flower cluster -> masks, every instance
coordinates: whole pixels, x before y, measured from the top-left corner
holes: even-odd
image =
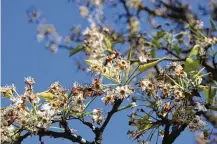
[[[142,0],[130,0],[127,2],[127,6],[129,6],[129,7],[137,9],[143,5]]]
[[[87,38],[84,41],[84,45],[86,54],[91,58],[89,59],[93,58],[94,59],[98,57],[103,57],[104,55],[104,51],[106,47],[105,44],[104,39],[104,35],[98,31],[96,26],[95,25],[94,23],[91,27],[86,29],[83,33],[83,36],[84,34]]]
[[[130,33],[134,34],[139,32],[140,28],[140,23],[136,17],[132,17],[131,16],[130,21],[128,25],[128,28],[130,32]]]
[[[40,42],[41,41],[45,41],[46,43],[46,47],[48,47],[51,51],[52,52],[56,52],[58,48],[62,38],[56,31],[55,27],[53,25],[45,23],[45,21],[44,19],[37,9],[33,8],[33,9],[28,11],[27,13],[29,17],[30,21],[31,22],[35,22],[38,26],[37,40]]]
[[[188,129],[191,131],[203,130],[204,128],[207,124],[202,120],[201,120],[200,116],[198,116],[196,115],[194,119],[188,124]]]
[[[82,17],[86,17],[88,14],[88,8],[84,6],[80,6],[80,14]]]
[[[34,78],[28,77],[24,79],[26,86],[24,93],[21,96],[17,93],[14,85],[11,86],[1,87],[0,90],[3,95],[11,100],[11,104],[7,107],[1,109],[1,133],[2,137],[1,142],[4,143],[14,143],[18,139],[20,135],[23,130],[27,131],[32,134],[37,134],[39,130],[44,129],[42,130],[47,130],[52,124],[52,120],[58,119],[58,114],[60,114],[64,109],[68,109],[70,105],[73,106],[72,102],[67,104],[68,100],[68,96],[65,89],[58,83],[60,82],[55,82],[51,84],[48,90],[44,92],[38,93],[34,93],[33,86],[35,82]],[[41,103],[39,103],[41,99],[46,100]],[[13,95],[14,92],[17,95]]]
[[[38,31],[37,38],[39,41],[46,40],[48,42],[47,45],[50,49],[52,52],[56,52],[58,47],[58,43],[59,44],[61,40],[61,36],[59,36],[59,35],[56,31],[54,26],[49,24],[42,24],[38,26]]]
[[[86,62],[89,66],[89,70],[92,72],[94,72],[97,74],[102,75],[110,80],[114,81],[115,82],[120,84],[121,82],[121,74],[122,76],[123,72],[126,72],[130,70],[130,63],[129,61],[125,59],[120,57],[120,52],[116,51],[111,51],[113,52],[109,53],[105,56],[99,59],[90,59],[86,60]],[[107,50],[102,50],[105,51]]]
[[[16,90],[16,86],[15,88],[14,84],[13,84],[9,86],[8,85],[4,87],[1,87],[0,90],[3,95],[9,98],[13,97],[13,94]]]
[[[129,97],[133,92],[133,89],[131,88],[127,85],[123,86],[119,86],[114,89],[110,89],[106,92],[106,96],[102,98],[102,100],[106,105],[108,104],[112,104],[116,101],[114,100],[121,99],[125,99]]]
[[[203,120],[201,120],[200,116],[196,115],[199,112],[206,112],[207,110],[205,104],[202,99],[197,98],[201,95],[194,90],[204,88],[201,84],[203,78],[206,74],[202,75],[203,69],[198,72],[191,71],[190,73],[185,73],[184,69],[180,63],[172,62],[169,67],[159,73],[159,75],[151,75],[146,78],[141,79],[138,83],[139,89],[135,92],[141,92],[139,99],[138,96],[132,98],[138,102],[136,103],[145,103],[141,105],[146,107],[146,109],[138,109],[130,115],[130,121],[129,125],[133,126],[137,130],[133,131],[129,130],[128,134],[134,139],[137,139],[151,129],[157,125],[161,125],[165,118],[173,125],[176,126],[184,125],[188,126],[189,130],[194,131],[203,131],[207,125]],[[146,94],[147,97],[143,96]]]

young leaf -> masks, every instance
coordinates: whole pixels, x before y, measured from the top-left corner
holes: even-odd
[[[191,58],[187,58],[184,65],[184,71],[187,72],[194,71],[198,69],[200,65],[199,60],[195,60]]]
[[[136,107],[136,105],[137,107],[136,102],[134,102],[130,104],[118,109],[118,111],[121,111],[129,108]]]
[[[194,46],[191,50],[189,56],[190,57],[197,55],[198,55],[199,51],[200,45],[199,46],[198,44]]]
[[[108,39],[110,38],[104,37],[104,41],[105,41],[107,48],[105,49],[109,52],[113,51],[112,50],[112,42]]]
[[[87,59],[87,60],[84,61],[89,65],[96,65],[97,64],[97,60],[92,59],[94,60],[90,59],[92,60]]]
[[[213,30],[217,30],[215,23],[213,19],[210,19],[210,23]]]
[[[150,68],[151,68],[157,65],[158,63],[167,58],[168,57],[164,57],[156,61],[144,64],[139,66],[138,70],[141,72],[143,72]]]
[[[200,75],[205,68],[204,66],[202,69],[193,76],[193,78],[197,78],[199,75],[200,77]]]
[[[152,48],[150,53],[151,53],[152,58],[155,58],[156,56],[156,49]]]
[[[158,40],[159,39],[160,39],[164,37],[167,33],[163,30],[159,32],[158,32],[156,36]]]
[[[144,124],[144,129],[148,129],[151,128],[152,125],[150,119],[149,121],[150,116],[149,115],[145,115],[143,116],[142,116],[140,120],[143,122],[144,122],[145,126]],[[151,124],[148,124],[149,123]]]
[[[186,33],[182,31],[181,32],[175,35],[175,36],[177,39],[181,39],[184,34]]]
[[[175,54],[179,55],[181,51],[181,48],[177,45],[179,44],[174,44],[176,45],[173,45],[172,49],[177,53]]]
[[[133,47],[131,45],[128,55],[128,59],[130,59],[132,55],[133,49]]]
[[[84,49],[84,47],[80,45],[78,45],[78,46],[71,50],[69,57],[70,55],[70,57],[74,55],[80,51]]]
[[[206,86],[202,87],[202,88],[205,95],[205,97],[207,101],[209,104],[213,104],[216,94],[216,89],[212,88],[210,84],[209,86],[204,87]]]
[[[45,91],[43,92],[35,94],[39,97],[44,99],[48,101],[53,100],[55,97],[55,95],[49,91]]]

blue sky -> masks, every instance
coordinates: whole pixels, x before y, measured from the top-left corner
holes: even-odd
[[[79,16],[79,9],[72,3],[68,3],[68,0],[28,0],[21,0],[17,1],[7,0],[2,0],[2,46],[1,84],[2,85],[14,83],[16,86],[19,93],[22,93],[24,89],[24,77],[32,76],[36,79],[35,90],[37,92],[46,90],[51,83],[56,80],[59,80],[62,85],[69,89],[74,81],[84,82],[86,78],[90,78],[85,74],[77,71],[73,58],[70,58],[67,50],[60,50],[55,54],[51,53],[50,51],[45,49],[43,43],[38,43],[36,37],[37,28],[36,24],[29,24],[26,11],[30,6],[34,6],[42,11],[44,17],[46,17],[46,22],[55,26],[58,33],[63,36],[66,36],[69,32],[72,25],[83,25],[83,27],[87,26],[87,22]],[[129,144],[133,143],[126,134],[128,127],[128,116],[127,118],[128,111],[124,111],[115,115],[110,122],[110,124],[106,129],[103,136],[103,144],[116,144],[120,143]],[[76,121],[69,124],[73,129],[78,130],[78,133],[88,140],[93,140],[94,136],[90,130]],[[176,140],[175,144],[190,143],[194,143],[193,133],[186,131]],[[48,138],[48,137],[42,139],[47,143],[57,144],[61,142],[66,144],[71,142],[65,140]],[[24,144],[39,144],[38,137],[33,137],[24,141]],[[7,101],[3,99],[2,102],[2,106],[8,105]]]

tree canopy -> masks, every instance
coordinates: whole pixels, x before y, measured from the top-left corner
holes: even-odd
[[[78,26],[72,26],[68,36],[61,36],[52,24],[48,24],[40,12],[39,8],[31,7],[26,12],[30,23],[37,26],[37,39],[44,42],[47,49],[54,53],[64,49],[68,51],[69,55],[81,73],[86,73],[90,79],[84,84],[75,82],[67,89],[57,81],[51,84],[49,88],[41,92],[35,92],[33,87],[35,83],[34,76],[25,78],[26,87],[22,94],[18,94],[15,85],[7,85],[0,88],[2,97],[9,99],[11,103],[6,107],[1,107],[1,143],[13,143],[20,144],[25,139],[32,135],[39,136],[39,141],[44,144],[43,137],[48,136],[54,138],[60,138],[67,139],[72,142],[84,144],[103,144],[103,132],[109,125],[113,116],[125,110],[128,111],[129,124],[126,133],[133,141],[141,144],[152,143],[172,144],[186,129],[194,133],[197,132],[195,139],[198,144],[217,143],[217,55],[217,2],[213,0],[202,0],[203,5],[195,1],[159,0],[69,0],[68,5],[75,4],[80,11],[80,15],[89,22],[89,26],[84,29]],[[75,120],[79,121],[94,133],[93,142],[80,135],[68,125]],[[93,102],[100,99],[103,107],[94,107]],[[75,54],[79,56],[79,60],[74,59]],[[90,106],[95,108],[90,110]]]

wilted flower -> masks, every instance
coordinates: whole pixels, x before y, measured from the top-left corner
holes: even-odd
[[[57,51],[57,47],[61,40],[61,36],[57,33],[55,27],[53,25],[47,24],[41,24],[38,26],[38,30],[37,39],[40,41],[45,40],[49,43],[47,43],[47,47],[49,47],[52,52],[56,52]]]
[[[57,91],[61,88],[61,84],[60,86],[59,81],[55,81],[55,82],[51,84],[49,89],[52,90]]]
[[[92,114],[92,118],[95,123],[99,124],[103,121],[103,117],[101,112],[100,109],[93,109]]]
[[[106,92],[106,96],[101,99],[106,105],[109,104],[113,104],[115,100],[115,94],[113,89],[111,89]]]
[[[45,129],[48,129],[49,127],[52,123],[52,122],[50,118],[46,116],[47,117],[40,117],[38,122],[37,127]]]
[[[177,76],[181,76],[184,75],[184,70],[182,66],[181,65],[177,65],[175,68],[175,73]]]
[[[175,87],[174,93],[175,97],[175,100],[181,100],[185,98],[185,96],[181,90],[178,89],[180,88]]]
[[[141,6],[143,5],[142,0],[129,0],[127,3],[128,6],[133,8],[137,9]]]
[[[196,22],[195,29],[202,29],[202,28],[204,24],[202,21],[198,20]]]
[[[35,81],[33,77],[26,77],[24,80],[26,84],[31,85],[35,84]]]
[[[98,7],[100,7],[102,3],[102,0],[91,0],[94,5]]]
[[[117,59],[116,62],[118,66],[121,70],[126,70],[127,72],[130,68],[130,64],[127,60],[121,59]]]
[[[138,55],[139,62],[142,63],[147,63],[147,60],[148,56],[144,54],[143,54],[141,51]],[[143,43],[142,45],[144,45]]]
[[[83,6],[80,6],[80,14],[83,18],[84,17],[88,15],[88,11],[87,7]]]
[[[162,116],[165,117],[168,113],[170,110],[170,103],[166,103],[163,108],[162,112]]]
[[[130,90],[128,85],[127,85],[123,86],[120,86],[116,87],[115,92],[116,93],[116,97],[119,99],[123,99],[127,98],[131,95],[133,91],[131,89]]]
[[[196,115],[194,119],[188,124],[188,129],[191,131],[203,130],[206,125],[206,123],[205,122],[201,120],[200,116]]]
[[[146,92],[149,92],[153,90],[154,88],[154,84],[151,84],[153,83],[149,80],[145,79],[143,80],[141,80],[139,84],[140,88],[141,86],[142,91],[146,90]]]
[[[205,112],[207,111],[206,107],[202,104],[200,102],[196,102],[195,105],[195,110],[199,111],[200,113],[200,111]]]
[[[84,34],[87,38],[84,41],[84,45],[86,54],[91,58],[89,59],[94,59],[98,57],[101,57],[105,55],[104,52],[105,44],[104,39],[104,35],[102,33],[98,32],[97,28],[95,24],[94,24],[92,25],[91,26],[91,27],[86,29],[83,33],[83,36]]]
[[[131,17],[130,20],[130,24],[129,22],[128,28],[132,34],[133,34],[138,32],[140,28],[139,26],[140,24],[137,18],[135,17]]]
[[[16,90],[16,86],[15,88],[14,84],[10,85],[7,85],[3,87],[0,87],[0,91],[3,95],[4,96],[8,97],[9,98],[13,97],[13,94]]]

